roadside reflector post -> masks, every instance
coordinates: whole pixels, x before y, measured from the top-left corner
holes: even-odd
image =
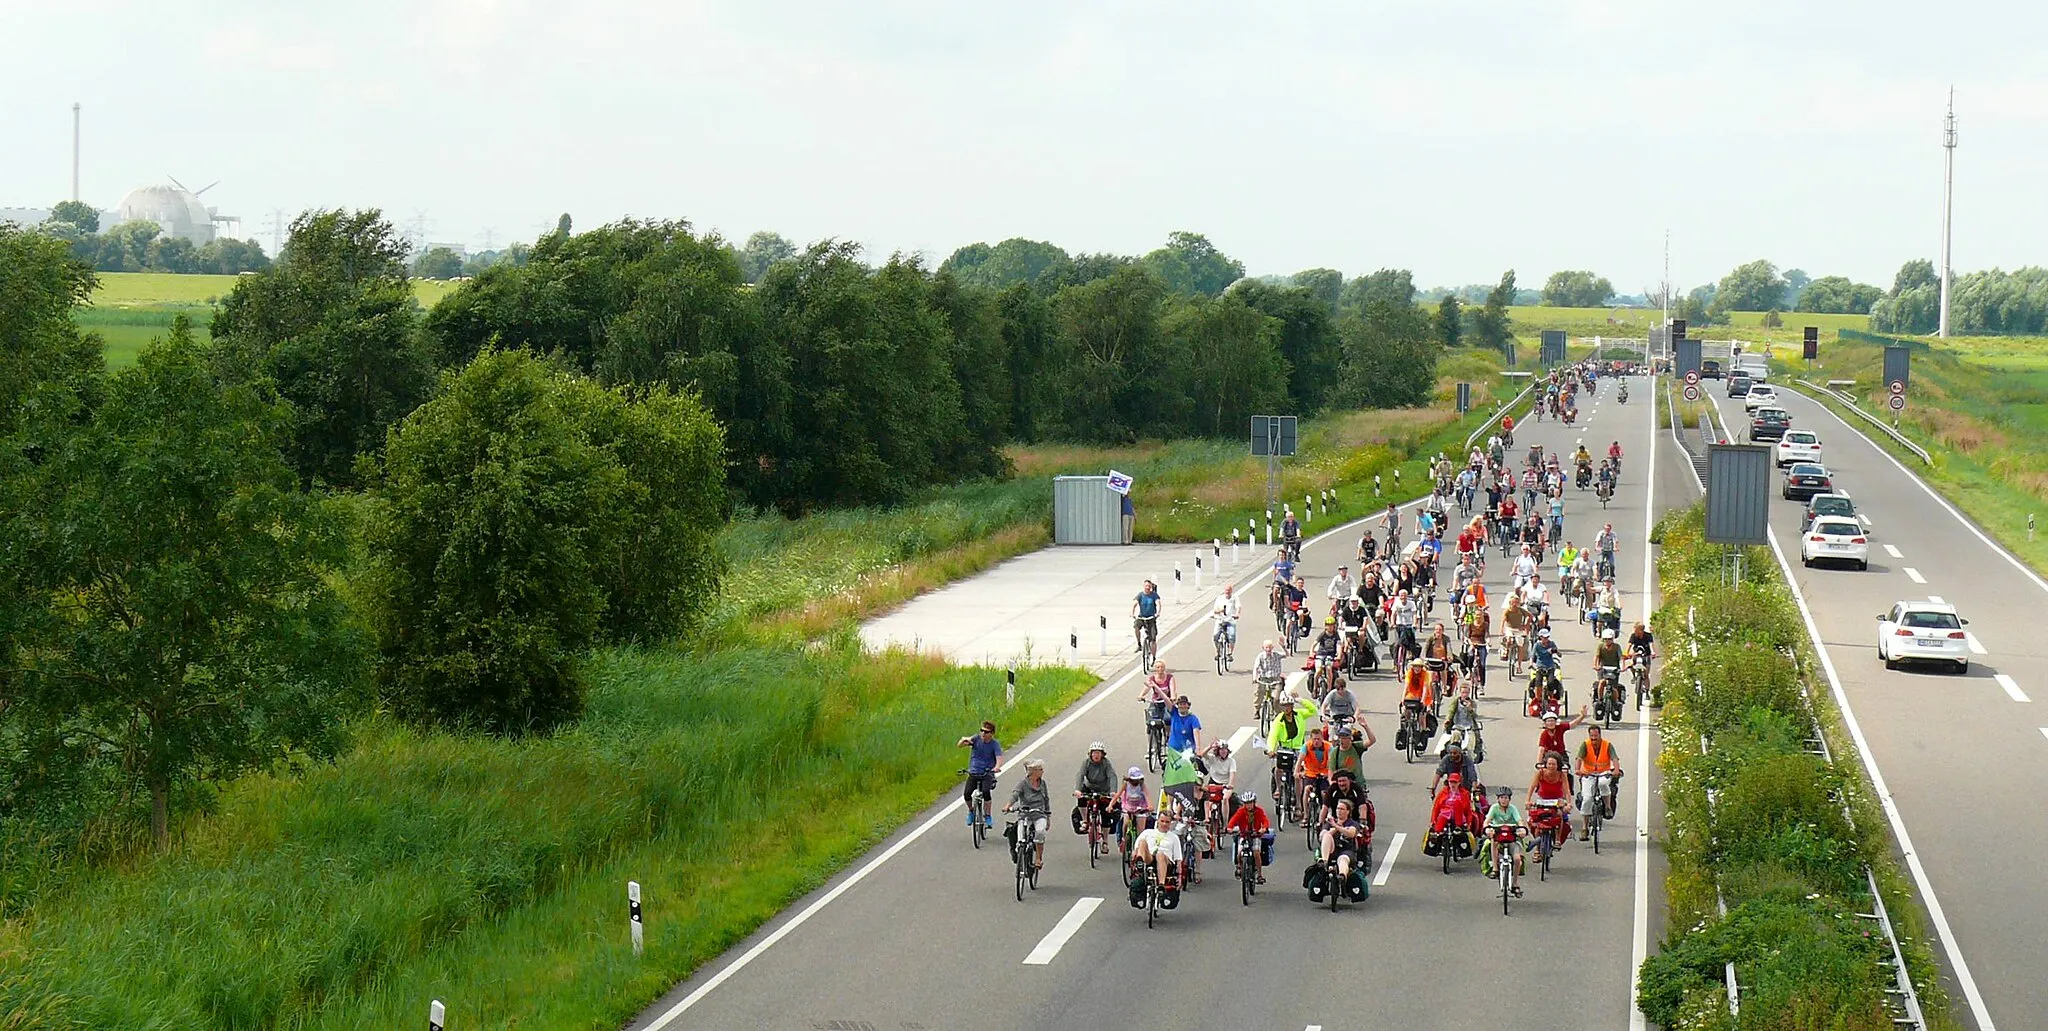
[[[430,1006],[429,1031],[445,1031],[445,1006],[440,1000],[432,1000]]]
[[[1273,515],[1272,511],[1269,507],[1266,511],[1265,543],[1267,547],[1273,546]]]
[[[1382,480],[1380,474],[1375,473],[1373,480],[1374,497],[1378,497],[1382,495]]]
[[[1312,522],[1315,512],[1313,495],[1304,493],[1304,501],[1305,517],[1304,522]]]
[[[1182,565],[1177,560],[1174,565],[1174,603],[1177,607],[1182,602],[1181,593],[1181,587],[1183,576]]]
[[[1198,549],[1194,555],[1195,573],[1194,588],[1198,593],[1202,590],[1204,574],[1204,561],[1202,553]]]
[[[637,957],[642,954],[644,945],[642,907],[640,886],[637,881],[628,881],[630,933],[634,953]]]
[[[1069,642],[1071,655],[1075,666],[1080,666],[1080,661],[1078,647],[1078,633],[1076,627],[1070,626]]]
[[[1012,666],[1007,669],[1006,676],[1006,707],[1013,707],[1016,683],[1016,668]]]
[[[1232,535],[1232,557],[1231,562],[1234,567],[1240,560],[1239,547],[1239,531],[1234,526],[1231,531]]]
[[[1107,655],[1107,624],[1106,615],[1099,613],[1098,620],[1101,640],[1100,653],[1103,657]]]

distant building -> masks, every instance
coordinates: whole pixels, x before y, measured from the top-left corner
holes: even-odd
[[[51,212],[47,209],[8,207],[0,207],[0,223],[13,223],[24,228],[38,226],[49,218]]]
[[[137,188],[124,197],[110,222],[103,222],[103,231],[115,224],[137,220],[156,222],[165,237],[179,237],[201,246],[215,240],[217,224],[239,225],[239,219],[220,215],[201,201],[198,194],[174,184],[162,184]]]

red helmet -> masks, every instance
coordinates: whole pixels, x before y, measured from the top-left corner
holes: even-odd
[[[1462,784],[1462,774],[1457,772],[1453,772],[1447,775],[1447,783],[1454,786]]]

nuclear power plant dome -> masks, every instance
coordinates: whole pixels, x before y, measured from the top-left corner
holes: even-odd
[[[203,245],[215,239],[215,217],[195,193],[175,185],[142,186],[127,194],[117,207],[117,222],[141,220],[156,222],[164,235],[184,238],[196,245]]]

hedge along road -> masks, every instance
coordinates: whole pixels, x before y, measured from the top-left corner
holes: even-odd
[[[2032,1026],[2048,1003],[2048,982],[2016,972],[2048,970],[2048,937],[2040,930],[2048,899],[2037,858],[2048,852],[2048,825],[2027,816],[2040,809],[2039,788],[2048,781],[2048,713],[2037,710],[2048,693],[2048,648],[2041,621],[2048,585],[1999,548],[1889,455],[1819,403],[1790,389],[1778,394],[1795,427],[1816,430],[1836,486],[1854,497],[1868,529],[1869,570],[1799,566],[1801,503],[1773,500],[1771,528],[1823,653],[1838,705],[1843,709],[1940,942],[1951,998],[1960,998],[1977,1028]],[[1966,677],[1919,666],[1889,672],[1877,659],[1875,616],[1899,599],[1937,598],[1956,606],[1969,625],[1972,664]],[[1715,395],[1732,428],[1747,426],[1740,403]],[[1981,986],[1972,969],[1987,975]]]
[[[1161,1026],[1357,1026],[1362,1020],[1429,1027],[1493,1027],[1500,1021],[1459,961],[1479,962],[1489,981],[1508,986],[1552,985],[1597,1027],[1625,1026],[1633,1019],[1632,984],[1650,904],[1642,891],[1655,852],[1635,847],[1648,790],[1634,711],[1612,737],[1630,776],[1600,856],[1576,841],[1556,857],[1548,884],[1530,876],[1510,918],[1473,861],[1445,876],[1423,852],[1432,764],[1407,764],[1393,747],[1398,689],[1387,671],[1357,682],[1362,712],[1381,740],[1364,761],[1378,816],[1372,897],[1334,913],[1311,905],[1299,882],[1309,858],[1299,830],[1281,834],[1267,885],[1249,907],[1242,906],[1224,854],[1154,930],[1128,905],[1114,861],[1089,869],[1084,842],[1066,826],[1066,798],[1089,741],[1103,740],[1118,768],[1143,763],[1143,729],[1134,670],[1106,684],[1006,758],[998,799],[1006,800],[1028,754],[1044,758],[1057,804],[1040,889],[1018,904],[1000,837],[977,853],[968,841],[956,791],[808,899],[681,985],[631,1026],[638,1028],[986,1027],[1119,1026],[1136,1013]],[[1524,422],[1517,442],[1567,450],[1582,435],[1590,446],[1619,438],[1629,459],[1620,492],[1604,514],[1591,493],[1567,488],[1567,534],[1587,543],[1606,520],[1616,524],[1626,619],[1645,612],[1644,598],[1626,586],[1641,579],[1654,418],[1647,381],[1636,380],[1631,406],[1613,404],[1606,383],[1580,429]],[[1210,735],[1247,739],[1252,720],[1249,672],[1215,676],[1205,622],[1165,637],[1162,653]],[[1521,692],[1495,663],[1483,710],[1488,753],[1482,778],[1525,792],[1535,756],[1537,722],[1520,714]],[[1355,564],[1355,523],[1313,539],[1303,548],[1311,598],[1319,602],[1338,563]],[[1591,635],[1567,612],[1560,624],[1574,709],[1590,685]],[[1239,575],[1251,588],[1238,654],[1242,671],[1273,624],[1264,609],[1263,572]],[[1266,791],[1270,761],[1249,749],[1239,751],[1239,785]],[[1503,597],[1509,568],[1495,552],[1486,570],[1490,596]],[[1689,502],[1693,494],[1668,496],[1670,451],[1658,471],[1660,508]],[[1413,505],[1403,527],[1413,536]]]

